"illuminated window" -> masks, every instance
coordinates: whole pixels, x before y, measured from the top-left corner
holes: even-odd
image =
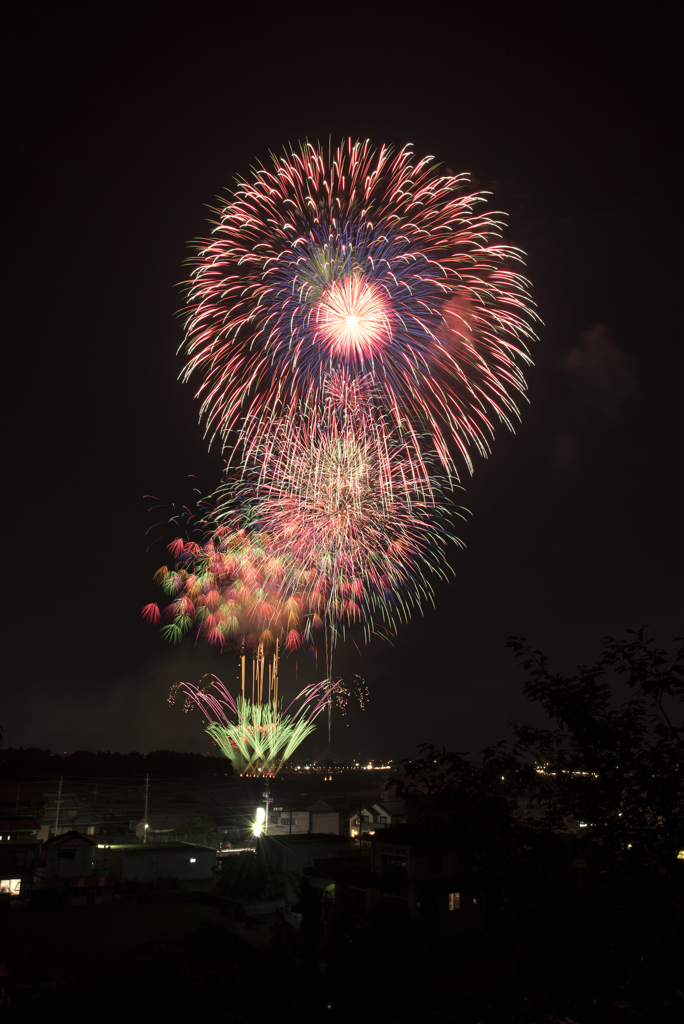
[[[449,902],[449,911],[460,909],[461,905],[461,897],[460,893],[456,892],[457,893],[450,893],[448,898]]]
[[[473,905],[477,905],[477,898],[473,898]]]

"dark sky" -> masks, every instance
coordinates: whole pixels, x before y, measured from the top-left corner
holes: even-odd
[[[190,644],[174,652],[138,617],[141,605],[158,597],[150,577],[162,559],[145,555],[146,492],[174,501],[186,495],[190,473],[207,492],[219,482],[220,454],[207,454],[191,388],[178,383],[182,265],[192,238],[206,234],[207,205],[257,159],[298,138],[358,137],[417,148],[494,192],[493,206],[510,212],[506,241],[524,248],[543,325],[517,434],[499,430],[490,460],[479,459],[458,500],[472,513],[459,531],[468,549],[452,556],[456,579],[436,591],[436,608],[413,620],[394,642],[339,649],[338,669],[363,674],[372,689],[369,709],[335,725],[333,756],[406,756],[425,740],[474,751],[504,735],[510,718],[534,716],[520,695],[521,675],[503,645],[508,634],[526,635],[564,670],[595,657],[604,635],[648,622],[664,644],[682,630],[682,389],[679,87],[673,25],[596,13],[595,5],[505,5],[445,5],[170,4],[18,6],[6,45],[5,326],[5,626],[2,719],[6,744],[71,749],[206,749],[198,719],[167,708],[168,685],[213,670],[230,682],[237,665]],[[295,663],[290,660],[283,675],[294,686]]]

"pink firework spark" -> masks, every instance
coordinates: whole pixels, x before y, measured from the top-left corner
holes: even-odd
[[[481,211],[486,194],[468,191],[468,176],[441,173],[428,158],[416,159],[408,146],[398,152],[350,141],[327,151],[306,143],[254,171],[251,180],[241,180],[224,205],[217,209],[213,237],[201,244],[187,288],[185,377],[196,377],[208,431],[254,444],[265,417],[290,415],[299,403],[318,405],[325,381],[332,376],[372,377],[376,407],[406,437],[427,433],[444,466],[457,477],[457,452],[471,469],[470,445],[486,454],[497,422],[511,424],[517,413],[515,393],[525,391],[524,373],[535,317],[527,280],[515,269],[522,264],[522,252],[501,244],[502,215]]]

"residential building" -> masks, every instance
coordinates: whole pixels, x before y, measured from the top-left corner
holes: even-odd
[[[309,831],[312,833],[323,834],[330,834],[339,835],[340,829],[340,815],[332,806],[323,800],[319,800],[313,804],[308,808],[310,819]]]
[[[112,876],[119,882],[132,881],[154,883],[157,879],[170,878],[186,881],[202,881],[212,878],[212,870],[216,863],[216,849],[201,845],[182,842],[138,843],[128,845],[121,844],[113,845],[98,844],[93,859],[93,873],[97,876]]]
[[[35,818],[23,816],[0,817],[0,892],[6,897],[23,895],[27,885],[32,879],[38,863],[41,845],[37,837],[39,825]]]
[[[43,843],[41,853],[41,863],[37,875],[46,879],[55,878],[64,879],[93,875],[95,852],[97,848],[97,840],[91,836],[72,830],[67,832],[60,832]]]
[[[268,829],[269,835],[289,835],[306,833],[310,831],[310,811],[303,807],[272,805],[269,810],[269,816]]]
[[[264,857],[266,866],[271,876],[282,879],[285,888],[287,901],[295,901],[297,897],[294,876],[316,875],[315,864],[320,858],[336,858],[351,854],[356,854],[358,848],[356,843],[348,837],[331,834],[311,833],[276,836],[270,835],[261,837],[259,841],[259,855]],[[333,879],[328,879],[323,889],[332,884]]]
[[[406,822],[406,807],[404,801],[381,801],[364,804],[355,808],[343,815],[345,833],[353,838],[360,838],[373,835],[376,831],[396,826]]]
[[[368,921],[375,911],[383,910],[413,921],[427,933],[440,938],[484,930],[487,894],[496,884],[496,879],[484,876],[464,864],[456,844],[450,839],[428,833],[422,829],[408,826],[380,829],[370,836],[370,855],[364,858],[319,859],[314,867],[322,879],[334,878],[335,886],[335,906],[340,911],[345,911],[363,921]]]
[[[75,830],[85,835],[93,835],[99,832],[102,815],[72,793],[51,793],[43,795],[44,805],[38,837],[42,842],[52,836],[67,833]]]

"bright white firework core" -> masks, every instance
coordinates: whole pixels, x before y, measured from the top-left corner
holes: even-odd
[[[332,283],[322,296],[316,307],[316,320],[319,337],[333,355],[349,358],[371,358],[382,350],[391,337],[390,307],[384,292],[371,282],[358,275],[354,275]]]

